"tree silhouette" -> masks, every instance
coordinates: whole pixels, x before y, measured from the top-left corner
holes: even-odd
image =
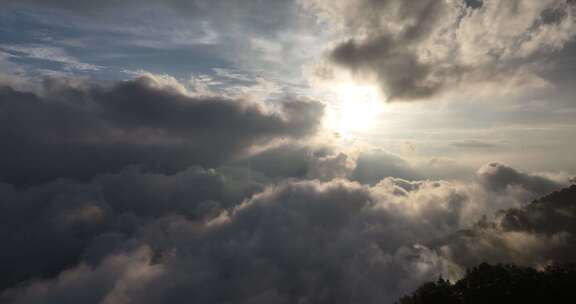
[[[505,264],[491,265],[483,263],[467,271],[465,277],[453,284],[441,278],[437,281],[425,283],[410,295],[401,298],[397,304],[441,304],[520,303],[576,303],[576,264],[555,264],[541,271],[531,268]]]

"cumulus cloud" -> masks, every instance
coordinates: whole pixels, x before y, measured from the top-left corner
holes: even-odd
[[[408,159],[380,149],[361,151],[352,163],[353,169],[346,175],[351,179],[361,183],[374,185],[386,177],[391,177],[400,178],[408,180],[467,180],[475,177],[474,169],[451,159],[445,158],[417,159]]]
[[[108,257],[96,268],[84,264],[74,269],[65,271],[54,281],[39,282],[29,287],[25,294],[19,294],[17,299],[12,303],[104,303],[108,304],[123,303],[131,303],[131,295],[136,292],[142,292],[142,288],[149,282],[163,273],[162,265],[151,263],[153,257],[150,248],[142,247],[130,252],[122,253]]]
[[[265,181],[247,172],[224,170],[216,171],[192,167],[173,175],[167,175],[149,172],[137,167],[129,167],[116,174],[104,174],[96,177],[88,183],[84,183],[62,180],[20,190],[9,184],[0,184],[0,218],[2,222],[0,241],[4,248],[0,254],[0,258],[5,261],[0,268],[4,274],[0,280],[0,289],[27,279],[52,276],[77,263],[82,255],[90,261],[98,260],[101,255],[108,256],[110,247],[101,243],[113,243],[131,235],[147,222],[163,217],[176,214],[181,217],[196,221],[208,220],[225,210],[239,204],[246,197],[263,189]]]
[[[493,191],[501,191],[515,187],[519,187],[523,189],[539,196],[545,195],[566,185],[568,178],[561,176],[549,176],[523,172],[504,164],[494,162],[485,165],[478,170],[477,174],[482,184],[490,190]]]
[[[386,177],[392,177],[401,178],[409,180],[418,180],[422,178],[422,175],[417,172],[407,161],[397,156],[381,150],[377,150],[361,153],[358,157],[355,168],[351,174],[352,179],[365,184],[375,184]]]
[[[397,237],[398,246],[388,244],[386,237],[395,223],[382,223],[381,218],[386,217],[395,222],[393,211],[380,204],[367,188],[354,183],[340,182],[320,183],[312,182],[290,182],[269,188],[236,208],[202,225],[178,216],[161,218],[143,227],[133,240],[135,248],[154,248],[154,254],[131,253],[132,249],[111,254],[92,268],[83,263],[63,273],[56,279],[36,282],[8,292],[3,295],[15,303],[47,303],[71,298],[80,301],[98,302],[117,297],[120,288],[126,303],[183,303],[191,300],[204,302],[289,303],[294,302],[317,303],[348,303],[352,301],[379,303],[385,299],[392,300],[395,296],[413,288],[415,282],[430,278],[445,266],[432,251],[421,246],[411,246],[410,241]],[[151,276],[126,275],[141,272]],[[393,231],[401,232],[400,226]]]
[[[324,181],[329,181],[336,178],[345,178],[349,176],[355,164],[354,159],[345,153],[339,151],[333,147],[325,145],[316,145],[311,143],[301,144],[290,143],[267,149],[226,165],[244,168],[249,168],[254,172],[262,173],[266,178],[277,181],[289,178],[300,179],[316,179]]]
[[[139,73],[135,79],[104,83],[93,79],[53,77],[34,88],[8,76],[0,87],[0,218],[0,303],[247,303],[391,303],[424,282],[442,275],[454,279],[479,262],[504,262],[540,266],[552,261],[572,261],[574,256],[575,186],[532,201],[567,185],[568,177],[558,174],[527,172],[494,161],[476,171],[445,158],[419,159],[411,147],[411,160],[380,150],[331,146],[318,137],[324,110],[322,103],[288,96],[279,86],[267,99],[249,100],[256,93],[221,94],[236,91],[226,83],[216,84],[208,75],[193,76],[194,93],[173,77]],[[300,45],[317,45],[328,36],[338,40],[328,54],[330,68],[350,69],[357,77],[378,82],[389,100],[425,99],[456,88],[467,89],[469,85],[537,86],[546,83],[538,74],[544,63],[534,58],[560,50],[576,35],[574,1],[386,0],[297,0],[335,28],[335,32],[297,38],[294,1],[122,1],[25,0],[4,2],[39,14],[56,12],[39,8],[64,9],[53,16],[81,16],[79,24],[91,19],[86,15],[102,13],[105,32],[115,29],[120,15],[128,26],[143,15],[152,18],[126,31],[147,39],[136,47],[183,47],[191,36],[179,33],[164,39],[149,38],[193,24],[208,35],[204,43],[220,43],[223,37],[235,37],[223,47],[236,53],[251,45],[249,56],[293,68],[293,59],[283,53],[301,52]],[[98,66],[84,66],[65,49],[15,46],[0,52],[0,67],[6,66],[6,55],[63,64],[71,70],[92,70]],[[249,83],[254,77],[225,64],[212,71],[222,79]],[[446,144],[469,149],[491,148],[496,143],[476,140],[450,141]],[[151,34],[143,30],[156,23],[149,9],[180,24],[174,28],[169,21]],[[258,77],[263,87],[277,80]],[[165,15],[167,6],[178,12]]]
[[[501,263],[514,263],[537,267],[542,267],[553,262],[573,262],[576,251],[574,235],[576,232],[574,222],[576,215],[574,204],[576,197],[576,185],[553,193],[522,207],[509,209],[499,212],[496,218],[491,221],[481,221],[472,228],[464,230],[450,237],[439,247],[442,254],[463,267],[470,267],[480,262]]]
[[[341,179],[327,181],[291,179],[272,184],[250,178],[252,173],[239,174],[237,169],[207,170],[192,168],[175,175],[161,175],[133,167],[116,174],[101,174],[88,183],[62,181],[22,190],[2,184],[2,226],[1,243],[6,244],[3,256],[4,287],[13,286],[1,295],[9,303],[46,303],[71,299],[84,302],[137,303],[233,302],[246,303],[383,303],[391,302],[424,281],[457,273],[475,257],[475,252],[464,246],[460,231],[480,220],[484,215],[509,206],[505,204],[518,192],[494,191],[481,182],[413,181],[389,177],[372,186]],[[540,209],[512,217],[512,210],[496,214],[498,225],[516,233],[521,230],[527,237],[508,236],[510,246],[521,248],[539,238],[529,227],[550,227],[545,219],[555,215],[554,233],[570,226],[569,211],[545,213],[541,219],[530,215]],[[341,163],[343,155],[328,154],[319,158],[324,163]],[[569,200],[565,199],[561,206],[571,211]],[[563,233],[554,238],[559,242],[566,241]],[[465,245],[476,244],[466,239]],[[493,244],[490,249],[501,250]]]
[[[100,172],[114,172],[129,164],[140,164],[166,172],[174,172],[192,165],[214,166],[238,156],[253,146],[281,139],[300,139],[313,134],[319,125],[324,107],[317,102],[293,100],[280,103],[276,111],[254,103],[220,97],[191,97],[175,80],[149,75],[117,83],[111,86],[94,84],[89,81],[52,79],[47,80],[41,93],[19,91],[4,85],[0,90],[0,102],[4,113],[0,118],[0,140],[5,148],[0,153],[0,181],[23,184],[45,181],[60,177],[89,178]]]
[[[546,81],[539,76],[543,65],[535,56],[552,53],[562,49],[576,34],[576,8],[573,2],[562,0],[530,1],[437,1],[363,0],[359,1],[345,0],[334,1],[316,0],[304,0],[304,5],[318,14],[320,18],[336,24],[349,39],[338,44],[329,53],[329,60],[334,64],[348,69],[361,78],[378,82],[388,100],[405,100],[425,99],[444,91],[486,84],[498,84],[502,89],[508,86],[521,87],[537,87],[545,85]]]
[[[47,79],[40,90],[18,90],[6,85],[0,91],[3,114],[0,118],[0,138],[8,147],[0,152],[1,177],[0,190],[0,229],[1,259],[0,301],[8,303],[184,303],[193,302],[274,303],[390,303],[422,283],[441,275],[455,277],[478,260],[542,264],[550,260],[568,260],[573,254],[572,189],[525,206],[523,202],[566,185],[568,180],[561,176],[524,172],[498,162],[482,166],[470,181],[427,180],[426,168],[381,150],[364,151],[353,157],[331,146],[317,146],[302,140],[316,133],[324,107],[312,101],[286,101],[273,108],[258,103],[215,96],[205,97],[190,94],[182,84],[169,77],[147,75],[109,85],[81,79]],[[427,166],[450,176],[455,166],[439,159]]]

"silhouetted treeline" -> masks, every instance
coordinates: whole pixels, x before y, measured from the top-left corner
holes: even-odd
[[[425,283],[410,295],[401,298],[397,304],[437,304],[514,303],[576,303],[576,264],[559,264],[547,267],[544,271],[540,271],[530,268],[511,265],[490,265],[484,263],[467,271],[465,277],[453,284],[441,278],[437,281]]]

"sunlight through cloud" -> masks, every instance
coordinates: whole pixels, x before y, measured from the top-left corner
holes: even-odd
[[[335,98],[334,103],[327,113],[327,127],[334,130],[344,136],[348,136],[356,132],[365,132],[374,127],[379,117],[384,111],[384,106],[381,96],[377,87],[373,85],[348,83],[335,85],[331,89]]]

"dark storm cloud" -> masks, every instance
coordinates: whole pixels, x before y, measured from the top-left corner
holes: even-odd
[[[17,91],[7,86],[0,88],[0,102],[2,109],[0,120],[0,141],[4,147],[0,153],[0,180],[20,184],[40,182],[60,177],[90,178],[97,173],[116,171],[129,164],[140,164],[166,172],[173,172],[191,165],[215,166],[226,160],[230,160],[254,145],[282,138],[302,138],[314,133],[322,117],[323,108],[318,102],[290,101],[281,104],[279,111],[268,111],[257,105],[242,101],[216,97],[190,97],[178,85],[152,76],[143,76],[136,79],[122,82],[109,86],[101,86],[85,81],[76,82],[57,80],[46,80],[43,94]]]
[[[350,38],[334,47],[329,53],[329,59],[338,66],[348,69],[360,78],[378,81],[389,101],[425,99],[443,91],[464,89],[472,87],[482,88],[482,84],[508,84],[518,87],[538,87],[545,82],[539,75],[541,61],[533,56],[561,50],[576,34],[572,29],[576,13],[574,4],[563,0],[549,0],[536,2],[522,1],[435,1],[363,0],[359,1],[345,0],[332,1],[322,0],[307,0],[303,2],[317,12],[320,18],[327,18],[343,28],[342,34]]]

